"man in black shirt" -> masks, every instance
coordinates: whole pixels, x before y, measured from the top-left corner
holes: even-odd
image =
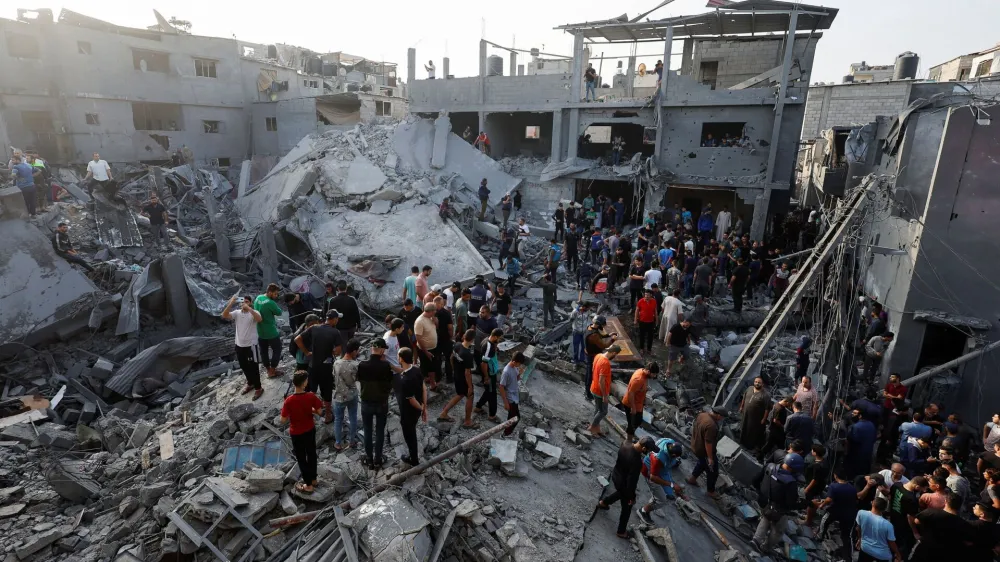
[[[329,306],[339,311],[342,315],[338,328],[344,335],[346,341],[352,340],[361,323],[360,312],[358,304],[354,297],[348,295],[348,287],[346,281],[342,280],[337,283],[337,295],[330,300]]]
[[[472,380],[472,373],[476,369],[475,350],[475,330],[467,330],[462,336],[462,342],[453,345],[450,357],[445,359],[451,363],[454,374],[455,394],[444,408],[437,419],[441,421],[452,421],[448,414],[460,401],[465,400],[465,418],[462,426],[474,430],[477,426],[472,421],[472,417],[474,394],[474,388]]]
[[[806,486],[804,491],[804,495],[807,503],[807,524],[811,524],[815,511],[812,505],[814,500],[821,498],[829,481],[832,470],[829,461],[825,458],[826,454],[826,448],[820,444],[814,444],[812,447],[812,454],[809,458],[805,470],[805,476]]]
[[[737,265],[734,269],[728,286],[732,293],[734,307],[734,311],[738,313],[742,312],[743,301],[750,272],[749,268],[745,264],[744,258],[740,257],[737,261]]]
[[[965,542],[972,539],[972,527],[958,514],[962,501],[961,497],[953,493],[949,493],[944,510],[934,509],[926,509],[918,513],[915,519],[915,523],[919,533],[919,541],[913,551],[911,558],[912,562],[937,562],[948,559],[963,560],[961,554],[965,548]]]
[[[565,213],[563,209],[562,203],[559,203],[556,210],[553,215],[555,230],[554,236],[557,241],[561,232],[563,236],[563,240],[565,240]]]
[[[480,414],[484,413],[483,406],[488,404],[488,419],[495,423],[501,422],[497,416],[497,385],[500,369],[498,354],[498,345],[503,334],[498,328],[491,331],[488,338],[483,341],[480,347],[480,371],[483,378],[484,392],[475,405],[475,410]]]
[[[54,249],[59,256],[63,257],[66,261],[80,265],[85,268],[89,273],[95,271],[86,261],[80,258],[76,250],[73,245],[68,233],[68,223],[64,222],[60,222],[52,240]]]
[[[415,322],[423,312],[413,304],[412,298],[404,301],[403,307],[397,315],[397,317],[403,319],[406,327],[403,333],[398,336],[400,347],[409,347],[413,349],[417,348],[413,331]]]
[[[627,527],[635,500],[636,489],[643,464],[643,458],[650,453],[659,453],[659,448],[651,437],[645,436],[634,444],[627,440],[621,444],[611,478],[616,491],[606,498],[599,500],[597,507],[604,510],[608,510],[612,504],[621,499],[621,510],[617,532],[617,536],[628,540]]]
[[[153,245],[159,246],[162,238],[162,246],[169,246],[169,240],[167,232],[166,224],[168,220],[167,214],[167,210],[159,201],[157,195],[152,195],[148,204],[142,207],[141,214],[149,219]]]
[[[927,491],[929,486],[927,478],[923,476],[918,476],[904,484],[897,482],[891,486],[888,496],[888,518],[893,526],[897,547],[905,561],[915,543],[915,518],[919,510],[918,495]]]
[[[364,462],[366,467],[376,470],[380,470],[384,462],[383,451],[385,429],[388,413],[388,400],[393,388],[393,374],[390,364],[385,360],[384,353],[388,346],[383,338],[378,337],[373,340],[371,358],[358,364],[357,379],[360,384],[361,413],[364,432],[365,458]]]
[[[568,230],[564,234],[564,247],[566,254],[566,264],[567,269],[572,269],[575,273],[579,268],[579,261],[578,248],[580,237],[575,224],[570,221]]]
[[[403,437],[408,449],[409,454],[401,459],[404,463],[416,467],[419,463],[416,425],[420,420],[427,421],[427,393],[421,370],[413,364],[414,359],[412,349],[404,348],[398,352],[398,358],[403,371],[395,380],[395,392],[400,412],[400,423]]]
[[[307,306],[299,293],[285,293],[284,298],[288,312],[289,321],[293,334],[304,322],[306,316],[313,311]]]
[[[335,358],[340,356],[343,344],[341,333],[336,327],[340,318],[340,313],[332,308],[327,314],[327,319],[325,324],[315,326],[296,337],[295,342],[298,348],[310,359],[308,391],[315,392],[318,387],[320,396],[324,403],[324,417],[327,424],[333,421],[332,405],[333,380],[332,369]]]
[[[437,325],[437,338],[438,344],[434,352],[434,357],[436,372],[440,373],[440,362],[443,361],[445,366],[445,382],[451,382],[454,375],[453,367],[449,357],[452,350],[454,339],[454,322],[452,314],[446,307],[446,301],[444,297],[438,296],[433,300],[436,307],[435,317]]]
[[[646,270],[641,257],[637,257],[633,260],[633,264],[629,270],[630,309],[630,311],[634,312],[636,302],[641,298],[643,290],[644,278]]]
[[[687,348],[691,341],[691,323],[688,319],[684,319],[679,323],[672,326],[668,333],[668,352],[667,375],[670,375],[673,362],[677,361],[683,366],[687,353]]]

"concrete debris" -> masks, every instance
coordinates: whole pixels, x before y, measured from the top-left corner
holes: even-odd
[[[391,562],[405,560],[424,560],[430,553],[432,546],[429,529],[431,523],[396,491],[385,491],[373,497],[361,505],[348,516],[352,528],[359,533],[361,540],[374,562]]]

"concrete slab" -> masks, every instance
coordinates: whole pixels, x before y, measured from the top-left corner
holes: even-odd
[[[356,157],[350,164],[346,182],[341,189],[344,193],[354,195],[362,195],[374,192],[381,188],[387,179],[384,173],[367,159],[363,157]]]
[[[78,318],[89,316],[91,306],[83,307],[73,305],[98,290],[83,273],[55,254],[49,236],[30,223],[20,220],[1,220],[0,225],[0,262],[0,342],[4,343],[16,340],[27,345],[33,345],[55,337],[60,327]],[[0,357],[7,353],[6,346],[0,344]],[[12,351],[24,350],[22,346],[11,346]]]
[[[265,222],[273,222],[278,220],[279,203],[285,200],[306,195],[313,186],[319,174],[315,164],[311,162],[306,162],[299,164],[291,165],[277,172],[273,171],[269,176],[253,187],[236,202],[242,218],[249,226],[255,226]]]
[[[388,213],[391,209],[392,205],[392,202],[388,200],[376,200],[370,205],[369,212],[371,213],[380,215]]]

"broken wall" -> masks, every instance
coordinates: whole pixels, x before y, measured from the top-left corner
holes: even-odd
[[[571,74],[550,75],[495,76],[482,79],[478,77],[437,80],[417,80],[409,85],[410,111],[416,113],[438,112],[442,110],[455,111],[479,111],[484,104],[498,110],[505,109],[511,111],[534,109],[557,109],[570,101]],[[483,86],[485,80],[485,93]]]
[[[491,156],[496,159],[521,156],[548,157],[551,153],[553,128],[553,116],[551,112],[540,113],[523,112],[519,113],[494,113],[486,116],[486,129],[491,141]],[[527,127],[538,127],[539,138],[526,138]]]
[[[695,40],[692,61],[692,76],[700,82],[714,78],[716,89],[726,89],[781,65],[783,60],[785,40],[783,35],[778,37],[725,39],[716,38]],[[811,38],[804,34],[797,35],[793,51],[793,62],[798,61],[800,67],[803,71],[802,83],[808,84],[816,47],[823,33],[814,33]],[[711,68],[717,68],[717,72],[711,72]]]

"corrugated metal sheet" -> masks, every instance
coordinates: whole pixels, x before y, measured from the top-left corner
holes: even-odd
[[[108,201],[101,196],[95,196],[95,216],[99,239],[105,245],[116,248],[129,247],[143,247],[142,237],[133,212],[124,204],[116,205]]]

